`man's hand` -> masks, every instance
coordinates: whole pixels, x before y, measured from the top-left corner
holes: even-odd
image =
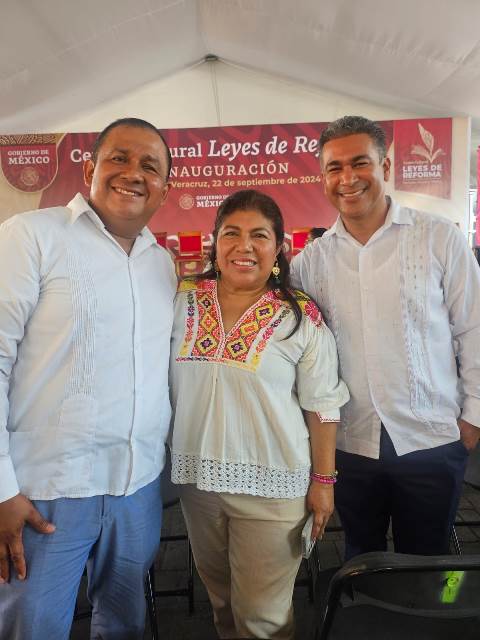
[[[475,426],[468,422],[460,418],[458,421],[458,425],[460,432],[460,438],[465,447],[468,451],[472,451],[476,446],[480,438],[480,428]]]
[[[55,526],[45,520],[35,508],[31,501],[19,493],[12,498],[0,503],[0,585],[10,579],[9,562],[11,561],[19,579],[23,580],[26,576],[26,567],[22,537],[24,525],[28,524],[40,533],[46,534],[55,532]]]
[[[334,510],[334,496],[333,485],[320,483],[316,482],[312,482],[307,493],[307,510],[314,512],[314,521],[312,529],[312,539],[321,538],[328,521]]]

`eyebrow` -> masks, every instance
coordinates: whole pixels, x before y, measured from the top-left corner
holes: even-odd
[[[257,228],[251,229],[248,231],[253,232],[264,231],[268,232],[272,232],[272,230],[266,227],[259,227]],[[229,229],[241,230],[241,227],[240,227],[236,225],[229,224],[224,225],[224,229],[231,228]]]
[[[354,163],[360,160],[365,160],[363,159],[371,160],[371,157],[367,154],[361,154],[350,159],[348,163],[346,164],[349,164]],[[342,163],[338,160],[333,160],[329,162],[328,162],[326,166],[326,168],[333,165],[339,165]]]
[[[155,156],[154,156],[147,154],[149,155],[143,156],[143,158],[141,159],[151,162],[155,163],[159,165],[161,164],[161,163],[160,159]]]
[[[161,165],[161,163],[160,159],[155,156],[150,155],[152,154],[148,154],[144,156],[142,156],[142,160],[144,160]],[[129,152],[129,149],[113,148],[110,153],[121,153],[128,156]]]

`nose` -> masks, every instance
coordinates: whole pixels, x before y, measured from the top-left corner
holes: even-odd
[[[249,234],[241,234],[238,239],[238,250],[241,251],[251,251],[252,249],[252,244],[251,239]]]
[[[357,177],[355,171],[351,165],[344,165],[341,170],[340,177],[341,184],[345,184],[347,185],[352,184],[356,181]]]
[[[139,164],[134,162],[127,162],[122,168],[121,176],[126,180],[133,182],[139,182],[143,180],[143,173]]]

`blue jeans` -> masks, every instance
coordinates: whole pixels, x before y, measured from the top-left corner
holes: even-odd
[[[162,510],[159,477],[130,496],[97,496],[86,498],[67,498],[33,501],[34,505],[45,518],[56,525],[56,531],[49,535],[41,535],[27,525],[22,533],[27,565],[27,580],[19,581],[13,574],[9,584],[0,585],[0,640],[68,640],[80,581],[86,566],[88,581],[88,598],[92,605],[91,640],[139,640],[143,638],[145,619],[144,579],[159,546]]]
[[[395,552],[426,555],[441,555],[449,552],[449,539],[460,497],[468,453],[460,441],[399,456],[396,453],[389,435],[382,424],[380,447],[380,456],[379,460],[336,450],[336,465],[339,472],[338,481],[335,487],[335,502],[345,533],[345,560],[364,552],[387,550],[386,536],[391,519]]]

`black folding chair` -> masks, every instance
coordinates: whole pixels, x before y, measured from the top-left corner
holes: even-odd
[[[153,640],[158,640],[159,636],[157,612],[155,601],[157,597],[185,596],[188,600],[188,612],[190,616],[194,610],[194,564],[192,551],[189,539],[186,532],[180,533],[162,533],[160,541],[160,549],[162,549],[162,544],[179,541],[186,543],[187,571],[186,581],[184,585],[176,588],[158,588],[155,577],[155,565],[151,565],[146,581],[146,589],[149,617],[151,621],[152,635]],[[171,458],[169,449],[166,446],[166,458],[161,480],[163,505],[164,514],[169,509],[179,504],[179,487],[171,482]]]
[[[387,552],[371,552],[354,557],[335,573],[331,579],[326,594],[322,597],[322,582],[321,575],[317,583],[316,599],[318,610],[314,640],[357,640],[365,638],[369,640],[450,640],[455,637],[465,640],[477,640],[480,636],[480,555],[417,556]]]

